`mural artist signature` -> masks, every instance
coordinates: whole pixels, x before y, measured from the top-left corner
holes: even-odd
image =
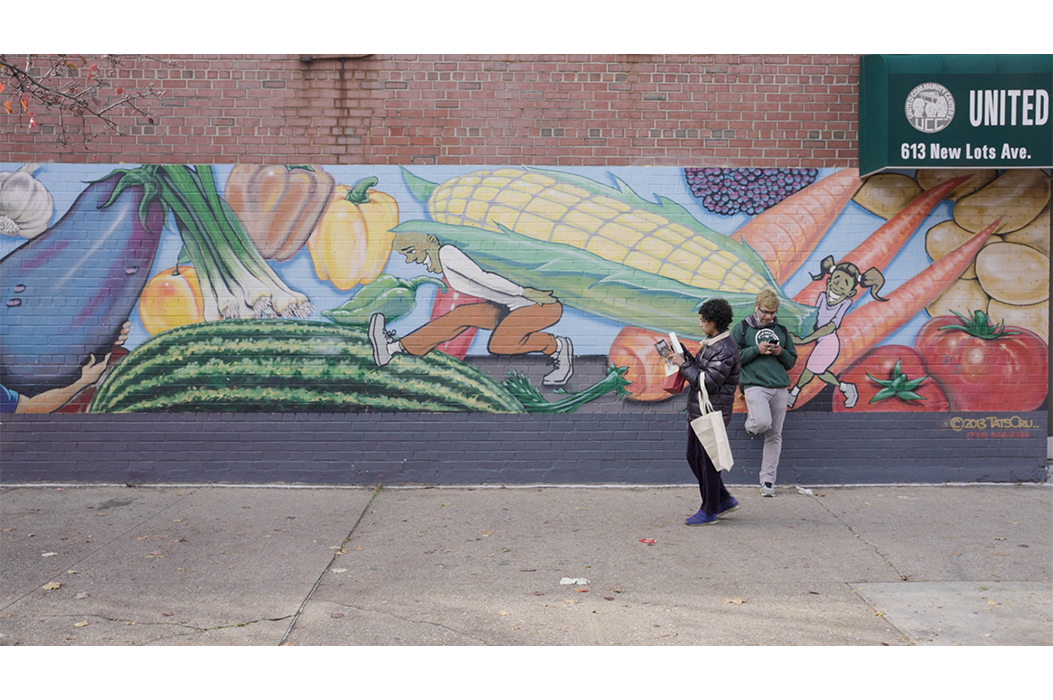
[[[996,432],[979,434],[971,431],[984,431],[988,430],[997,431],[1023,431],[1040,428],[1038,424],[1031,420],[1016,415],[1005,418],[992,416],[976,418],[966,418],[959,416],[952,417],[946,424],[955,432],[968,431],[967,437],[1029,437],[1029,433],[1015,432],[1006,433]]]

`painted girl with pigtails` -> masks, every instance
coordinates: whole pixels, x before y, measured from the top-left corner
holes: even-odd
[[[831,255],[822,260],[820,274],[812,276],[815,281],[827,278],[826,288],[816,299],[817,318],[813,332],[801,339],[791,334],[794,344],[799,345],[815,342],[815,347],[809,357],[804,370],[789,394],[788,407],[792,408],[801,389],[817,377],[822,381],[839,389],[845,397],[844,408],[853,408],[858,399],[858,390],[854,384],[843,382],[829,370],[840,353],[840,342],[837,336],[837,331],[860,288],[868,288],[876,301],[888,301],[878,295],[885,282],[882,272],[872,267],[861,274],[857,266],[849,262],[836,263]]]

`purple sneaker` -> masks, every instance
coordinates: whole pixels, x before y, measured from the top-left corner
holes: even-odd
[[[685,520],[685,524],[689,526],[698,526],[712,524],[717,522],[717,516],[706,513],[704,509],[700,509],[695,515],[691,516]]]
[[[718,517],[737,510],[741,507],[738,501],[733,497],[731,497],[722,503],[717,515]]]

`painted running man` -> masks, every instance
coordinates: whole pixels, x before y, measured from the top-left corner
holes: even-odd
[[[844,406],[850,409],[858,402],[858,389],[854,384],[843,382],[829,370],[839,356],[840,344],[837,332],[860,287],[868,288],[876,301],[888,301],[878,295],[885,281],[881,272],[874,267],[861,274],[857,266],[849,262],[843,262],[835,265],[833,256],[822,259],[820,275],[813,275],[814,281],[827,277],[826,289],[816,299],[817,318],[813,332],[802,338],[791,335],[795,346],[815,342],[815,347],[807,360],[805,368],[789,394],[788,407],[792,408],[801,389],[817,377],[825,383],[838,388],[845,397]]]
[[[398,340],[386,329],[384,316],[378,313],[371,316],[368,333],[377,366],[386,366],[398,352],[420,357],[471,328],[492,330],[487,350],[496,355],[519,355],[538,351],[548,356],[555,368],[542,379],[545,386],[564,386],[572,375],[573,348],[570,339],[542,331],[561,320],[563,306],[550,292],[522,287],[499,275],[484,270],[455,245],[441,245],[435,236],[410,231],[399,233],[393,241],[393,250],[405,256],[407,262],[425,265],[430,272],[442,274],[447,285],[458,292],[480,298],[481,302],[458,306]]]

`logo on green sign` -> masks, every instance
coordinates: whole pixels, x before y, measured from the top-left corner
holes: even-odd
[[[955,114],[955,99],[949,90],[941,84],[933,82],[926,82],[917,86],[909,93],[905,103],[906,116],[909,123],[918,131],[925,133],[936,133],[947,127],[953,119]]]

